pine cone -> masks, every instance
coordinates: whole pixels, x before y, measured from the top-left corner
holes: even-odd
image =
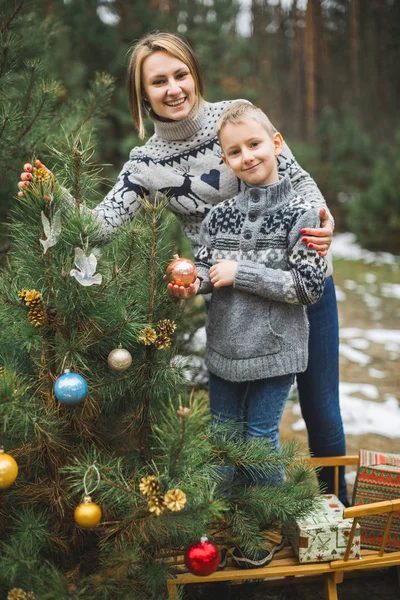
[[[41,303],[43,299],[41,293],[35,290],[30,290],[22,289],[18,294],[18,298],[23,301],[26,305],[32,307],[30,308],[37,306]]]
[[[41,307],[34,307],[36,308],[31,308],[28,313],[28,321],[33,325],[37,327],[41,326],[45,323],[46,319],[46,315],[44,311]]]
[[[164,498],[163,496],[159,494],[160,495],[153,496],[149,498],[148,502],[148,506],[149,512],[153,513],[157,516],[160,516],[165,510]]]
[[[0,377],[2,377],[6,374],[6,370],[5,367],[0,367]]]
[[[177,327],[175,322],[170,320],[171,319],[165,319],[159,321],[157,326],[159,331],[159,334],[163,334],[169,336],[170,336],[175,332],[176,328]]]
[[[39,183],[42,183],[47,180],[53,179],[53,177],[52,173],[42,166],[41,168],[34,168],[33,172],[35,181]]]
[[[26,593],[23,589],[19,588],[14,588],[8,593],[7,600],[27,600],[27,596]]]
[[[139,484],[139,488],[142,494],[146,496],[155,496],[159,495],[160,491],[160,484],[158,478],[154,476],[150,476],[141,478],[141,483]]]
[[[159,334],[154,342],[154,344],[158,350],[161,350],[166,349],[171,346],[171,339],[168,335],[164,334]]]
[[[154,343],[157,337],[156,331],[151,327],[146,327],[139,332],[139,338],[138,336],[139,341],[146,345],[150,345]]]
[[[23,301],[25,302],[25,299],[26,293],[29,291],[25,289],[22,289],[18,294],[18,298]]]
[[[26,600],[37,600],[36,595],[32,592],[27,592],[26,595]]]
[[[31,308],[36,307],[41,304],[43,299],[41,293],[35,290],[26,290],[25,296],[24,298],[25,304]]]
[[[174,512],[181,511],[184,507],[187,501],[186,494],[182,490],[178,489],[172,489],[167,492],[164,498],[164,502],[166,506],[170,511]]]

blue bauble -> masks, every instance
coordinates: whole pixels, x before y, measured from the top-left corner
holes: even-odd
[[[87,381],[80,375],[78,373],[72,372],[66,369],[63,375],[57,378],[54,387],[54,393],[57,399],[62,403],[72,405],[80,403],[86,398],[88,391]]]

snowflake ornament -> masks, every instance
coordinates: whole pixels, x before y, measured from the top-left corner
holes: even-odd
[[[97,259],[94,253],[92,253],[87,257],[80,247],[75,248],[75,265],[78,269],[71,269],[70,274],[72,276],[83,286],[100,285],[102,281],[102,274],[95,274],[97,263]]]

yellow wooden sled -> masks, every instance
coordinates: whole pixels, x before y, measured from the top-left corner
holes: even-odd
[[[167,581],[167,586],[170,600],[176,600],[179,585],[213,582],[234,581],[281,579],[280,583],[285,584],[285,579],[293,583],[293,578],[309,576],[320,577],[324,584],[326,600],[338,600],[337,585],[343,581],[344,572],[349,571],[380,568],[397,565],[400,579],[400,551],[396,552],[385,553],[385,546],[389,533],[394,512],[400,511],[400,498],[393,500],[346,508],[343,517],[354,519],[352,528],[343,560],[339,560],[323,563],[314,563],[300,564],[291,547],[286,545],[274,558],[268,566],[257,569],[239,569],[229,566],[206,577],[195,576],[188,572],[179,573]],[[349,559],[350,551],[355,533],[358,519],[368,515],[378,514],[389,513],[381,546],[379,550],[372,550],[362,549],[362,559]],[[344,456],[311,459],[312,464],[317,466],[334,468],[334,491],[338,496],[339,480],[339,467],[343,466],[358,465],[358,455]],[[178,567],[184,568],[183,556],[174,558],[174,564]]]

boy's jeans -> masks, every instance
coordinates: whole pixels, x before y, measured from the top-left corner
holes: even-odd
[[[245,382],[233,382],[225,380],[210,372],[209,387],[211,413],[215,423],[230,421],[233,425],[237,424],[239,431],[249,439],[266,438],[271,442],[274,451],[280,451],[279,436],[279,427],[286,400],[294,380],[294,374]],[[253,483],[276,485],[283,477],[283,470],[279,469],[272,478],[266,478],[260,473],[255,473]],[[223,467],[224,478],[228,487],[228,481],[233,479],[233,469],[229,467]]]

